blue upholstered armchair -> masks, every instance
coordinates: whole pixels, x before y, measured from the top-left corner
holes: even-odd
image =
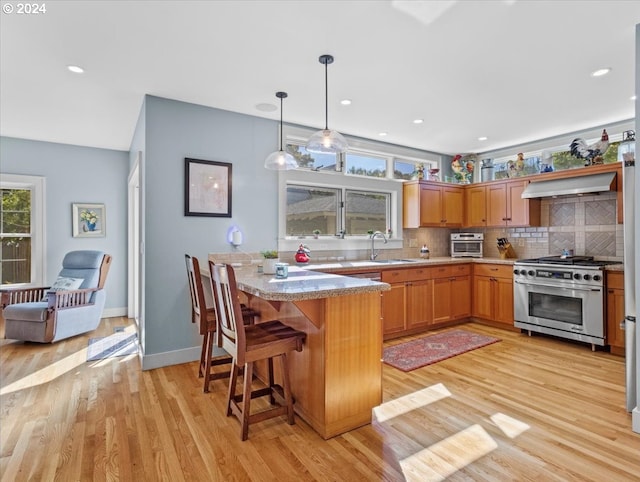
[[[106,297],[104,286],[111,262],[111,256],[101,251],[84,250],[68,252],[64,258],[62,269],[55,284],[49,287],[0,290],[3,315],[5,322],[5,338],[44,343],[50,343],[96,329],[101,319]]]

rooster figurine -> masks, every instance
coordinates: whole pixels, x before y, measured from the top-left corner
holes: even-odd
[[[577,138],[570,144],[570,151],[572,155],[580,159],[585,159],[585,166],[602,163],[602,157],[609,147],[609,139],[605,128],[601,136],[601,140],[591,145],[587,145],[583,138]]]

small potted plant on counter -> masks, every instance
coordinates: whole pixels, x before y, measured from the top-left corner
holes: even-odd
[[[265,250],[260,252],[264,258],[263,269],[264,274],[275,274],[275,264],[279,262],[278,251],[276,250]]]
[[[318,239],[321,232],[320,230],[316,229],[314,231],[313,229],[313,234],[315,239]]]

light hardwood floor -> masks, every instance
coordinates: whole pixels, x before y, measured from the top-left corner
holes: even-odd
[[[204,394],[197,373],[197,362],[142,372],[137,357],[123,357],[86,363],[87,338],[111,334],[115,325],[132,325],[126,318],[104,319],[96,332],[51,345],[25,344],[7,340],[0,341],[1,382],[0,407],[0,480],[5,481],[39,480],[230,481],[373,481],[432,480],[475,481],[623,481],[640,480],[640,436],[632,432],[630,416],[624,409],[624,359],[601,351],[592,353],[589,346],[540,336],[531,337],[470,322],[461,328],[498,337],[503,341],[408,373],[383,365],[384,403],[373,412],[373,424],[325,441],[298,417],[293,427],[279,418],[251,426],[248,442],[241,442],[238,421],[224,415],[225,380],[214,381],[210,394]],[[410,338],[389,341],[391,345]]]

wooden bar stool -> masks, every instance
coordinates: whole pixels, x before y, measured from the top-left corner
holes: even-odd
[[[203,392],[208,393],[211,380],[226,378],[230,375],[230,371],[218,372],[212,371],[213,367],[230,364],[232,360],[231,356],[227,354],[214,357],[213,350],[218,341],[215,336],[217,331],[217,319],[214,305],[207,309],[199,263],[198,259],[185,253],[185,258],[191,298],[192,312],[192,323],[198,323],[200,335],[203,335],[201,354],[198,374],[200,378],[204,377]],[[241,306],[244,323],[253,324],[259,313],[249,308]]]
[[[235,274],[233,268],[227,265],[219,265],[209,262],[218,317],[218,324],[223,348],[233,357],[227,402],[227,416],[234,414],[241,423],[241,437],[243,441],[248,439],[249,424],[286,414],[289,425],[294,423],[293,402],[289,378],[287,354],[293,351],[301,351],[306,334],[275,320],[249,325],[237,322],[241,310],[238,298]],[[268,360],[268,387],[252,390],[252,383],[254,363],[260,360]],[[269,395],[272,408],[252,414],[250,409],[251,399]],[[276,385],[273,379],[273,358],[278,358],[281,364],[282,386]],[[244,368],[242,394],[236,394],[237,378]]]

